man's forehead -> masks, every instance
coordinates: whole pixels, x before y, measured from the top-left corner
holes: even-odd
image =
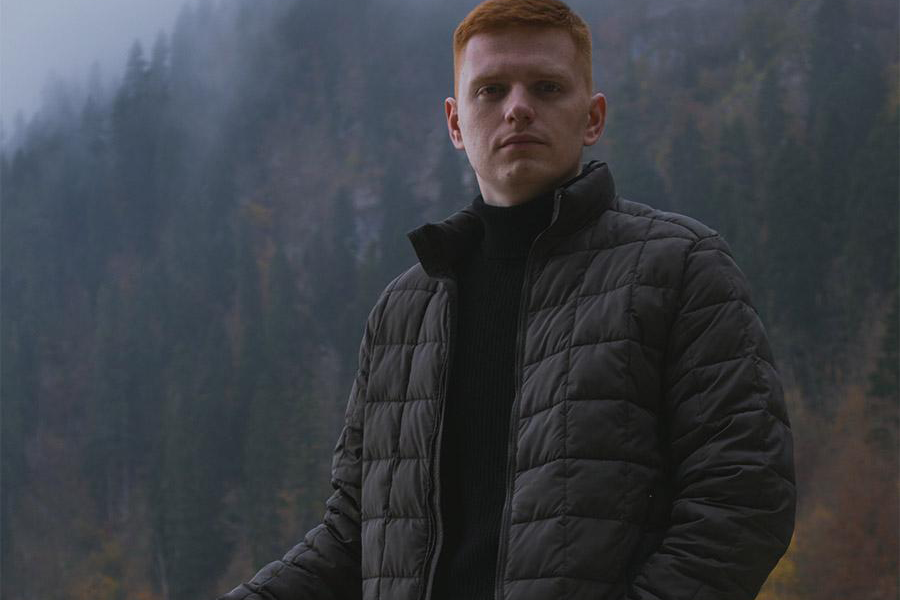
[[[484,75],[497,75],[506,73],[533,74],[543,74],[561,76],[571,76],[576,68],[577,54],[574,42],[569,34],[561,29],[522,27],[476,34],[468,42],[462,52],[462,73],[470,79]]]

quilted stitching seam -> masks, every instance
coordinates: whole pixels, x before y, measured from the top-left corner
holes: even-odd
[[[369,347],[367,353],[371,360],[376,342],[385,319],[386,308],[388,303],[389,298],[395,288],[404,275],[402,274],[393,279],[389,284],[376,304],[376,309],[381,311],[375,315],[376,321],[372,337],[369,342]],[[365,373],[364,388],[361,392],[362,401],[358,403],[357,410],[362,410],[364,415],[364,407],[367,401],[369,372],[372,365],[368,365]],[[380,584],[376,589],[376,595],[380,598]],[[360,497],[363,491],[360,488]],[[382,550],[382,563],[383,561],[383,548]]]
[[[643,235],[644,241],[639,250],[632,268],[630,280],[631,286],[629,292],[628,301],[625,313],[628,324],[628,329],[633,331],[636,328],[634,302],[635,284],[639,279],[641,262],[650,233],[656,221],[655,217],[648,219],[647,227]],[[638,386],[632,370],[633,356],[634,351],[633,346],[629,345],[626,354],[626,365],[625,372],[629,374],[629,380],[632,386],[632,397],[638,397]],[[624,404],[626,435],[628,439],[632,437],[633,426],[632,403]],[[627,493],[633,489],[632,480],[633,476],[630,462],[624,462],[624,480],[627,486],[625,498],[629,498]],[[616,563],[620,567],[624,561],[621,548],[617,547]],[[628,512],[626,506],[622,506],[619,515],[620,519],[624,521]]]
[[[571,321],[568,327],[569,333],[569,341],[567,348],[565,375],[563,383],[563,404],[561,412],[563,423],[563,501],[562,505],[563,551],[563,558],[561,568],[562,574],[568,573],[568,520],[567,515],[569,510],[568,499],[568,483],[569,479],[568,466],[568,402],[569,384],[571,369],[571,361],[572,343],[575,329],[574,324],[577,313],[577,297],[581,296],[587,271],[594,257],[589,257],[582,267],[578,281],[576,302],[572,304]],[[564,582],[564,598],[568,593]]]
[[[679,291],[680,301],[677,313],[682,315],[686,299],[684,296],[685,278],[687,270],[687,264],[690,257],[700,243],[708,239],[719,236],[715,233],[710,235],[696,239],[685,251],[683,259],[681,279],[678,291]]]
[[[426,401],[433,401],[436,399],[432,396],[428,397],[414,398],[370,398],[369,401],[370,404],[381,403],[408,403]]]
[[[391,520],[424,520],[428,518],[426,516],[404,515],[395,515],[390,516]],[[386,519],[384,515],[367,515],[361,516],[361,522],[364,522],[376,520],[381,520]]]
[[[578,456],[569,456],[567,457],[561,457],[548,460],[542,463],[517,469],[515,474],[518,475],[536,469],[541,468],[549,464],[562,460],[576,460],[598,462],[607,462],[628,463],[637,465],[649,469],[658,469],[660,465],[641,462],[630,458],[617,458]]]
[[[656,220],[677,226],[685,230],[689,234],[688,238],[693,239],[700,237],[695,231],[682,222],[681,216],[673,213],[668,213],[647,207],[650,210],[649,214],[640,214],[623,210],[626,206],[630,208],[637,208],[640,203],[626,200],[627,205],[620,203],[621,209],[615,209],[611,207],[607,208],[607,212],[619,214],[638,219],[649,219]]]
[[[745,354],[719,360],[709,363],[700,364],[692,366],[686,371],[678,376],[678,378],[667,387],[670,389],[676,387],[684,378],[696,371],[699,370],[721,365],[725,363],[744,360],[753,356],[750,354]],[[772,366],[766,359],[757,356],[756,359]]]
[[[409,346],[411,347],[425,344],[434,343],[442,343],[444,340],[427,340],[409,341],[387,342],[379,342],[372,345],[376,347],[385,346]]]
[[[565,401],[572,402],[606,402],[610,401],[617,402],[633,402],[633,400],[621,398],[581,398],[568,397],[555,401],[544,407],[540,408],[529,414],[520,416],[520,420],[529,419],[543,412],[549,411],[555,407],[561,402]],[[642,410],[647,411],[645,407],[640,407]]]
[[[389,472],[386,500],[386,513],[383,525],[384,536],[382,540],[381,563],[379,574],[383,574],[384,570],[386,550],[387,530],[391,518],[390,509],[390,502],[395,474],[399,465],[400,439],[403,428],[403,419],[406,412],[407,403],[402,403],[395,441],[395,456]],[[421,312],[420,320],[417,326],[417,335],[421,333],[430,304],[435,297],[432,292]],[[404,396],[408,395],[412,371],[412,357],[405,360],[406,380],[404,384]],[[378,579],[377,596],[381,598],[381,585],[382,579]]]
[[[601,583],[615,583],[615,580],[605,579],[590,577],[568,576],[539,576],[535,577],[518,577],[505,580],[509,582],[520,581],[529,581],[551,579],[560,579],[576,581],[587,581]]]
[[[564,252],[545,255],[545,259],[549,259],[561,257],[568,257],[572,255],[591,252],[600,253],[615,250],[623,246],[634,244],[670,240],[676,239],[691,242],[696,242],[695,237],[668,235],[664,235],[656,238],[630,240],[609,246],[605,246],[576,249],[568,249]]]
[[[407,287],[395,287],[385,292],[387,294],[399,293],[400,292],[409,291],[413,292],[418,291],[432,294],[433,295],[437,293],[437,289],[429,287],[415,287],[409,286]]]
[[[549,358],[567,351],[573,348],[577,348],[587,346],[597,346],[612,343],[628,341],[651,349],[658,352],[660,350],[651,346],[647,346],[636,340],[629,337],[623,337],[625,338],[620,338],[605,340],[600,339],[582,343],[572,344],[543,356],[536,360],[523,364],[523,370],[531,366],[544,361]]]
[[[377,324],[375,334],[372,339],[371,345],[373,351],[376,344],[377,339],[384,321],[384,316],[389,299],[394,290],[395,286],[397,286],[403,275],[400,275],[393,280],[385,290],[381,304],[381,315]],[[376,587],[376,597],[380,598],[381,593],[380,580],[379,583]],[[379,571],[383,570],[384,550],[384,543],[382,546],[382,567]],[[386,538],[386,528],[385,530],[385,540]]]
[[[715,302],[692,309],[691,310],[682,312],[682,316],[690,315],[703,310],[732,303],[739,303],[755,311],[755,309],[744,300],[739,298],[731,298],[726,300]]]
[[[584,299],[605,295],[628,287],[634,284],[630,282],[606,290],[578,295],[575,299],[576,303]],[[536,313],[547,310],[563,306],[571,302],[571,299],[567,299],[561,302],[528,310],[529,316]],[[647,283],[639,283],[638,286],[672,291],[677,292],[679,288],[668,286],[664,286]]]
[[[568,518],[588,520],[621,523],[622,521],[617,517],[606,517],[595,515],[567,514],[566,515],[555,514],[542,517],[534,517],[521,521],[512,521],[510,525],[528,525],[528,524],[556,519],[563,519]],[[639,523],[625,522],[628,524],[637,526]],[[557,575],[560,577],[565,577],[565,575]]]

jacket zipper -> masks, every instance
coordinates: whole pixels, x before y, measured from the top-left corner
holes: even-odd
[[[448,304],[449,322],[447,358],[444,366],[438,400],[439,404],[432,434],[431,451],[431,476],[425,500],[431,505],[431,517],[428,521],[429,525],[429,543],[424,562],[427,572],[425,586],[423,586],[422,600],[429,600],[431,596],[434,576],[442,541],[442,528],[440,506],[440,479],[439,474],[440,462],[439,458],[443,428],[447,383],[452,362],[456,329],[457,281],[451,276],[442,278],[448,287]]]
[[[506,559],[508,540],[508,533],[511,517],[511,492],[515,470],[515,456],[517,432],[518,406],[521,397],[523,349],[524,345],[527,316],[527,301],[530,296],[531,265],[534,248],[544,233],[556,220],[559,211],[559,207],[563,194],[563,190],[556,190],[554,212],[550,225],[537,235],[529,251],[526,261],[522,290],[520,296],[515,364],[516,376],[516,387],[511,412],[508,430],[507,465],[506,476],[506,491],[501,523],[499,544],[495,576],[495,600],[503,600],[503,575]]]

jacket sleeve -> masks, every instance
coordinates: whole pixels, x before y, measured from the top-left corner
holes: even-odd
[[[327,500],[323,522],[308,532],[303,540],[295,546],[281,559],[266,565],[250,580],[223,596],[219,600],[347,600],[361,597],[361,551],[360,500],[361,488],[363,416],[372,345],[383,302],[383,297],[369,315],[359,351],[359,367],[352,386],[346,410],[344,425],[333,453],[331,482],[334,492]]]
[[[668,428],[668,449],[673,497],[669,525],[658,547],[639,568],[627,591],[628,600],[752,600],[788,546],[793,533],[796,498],[791,430],[779,378],[763,326],[751,303],[746,278],[734,262],[727,244],[716,234],[699,239],[686,255],[679,305],[669,333],[664,378],[664,415]]]

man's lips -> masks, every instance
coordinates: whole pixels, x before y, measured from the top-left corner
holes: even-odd
[[[501,148],[509,146],[516,147],[538,144],[545,144],[541,139],[531,135],[523,134],[516,135],[512,136],[502,141],[500,145]]]

